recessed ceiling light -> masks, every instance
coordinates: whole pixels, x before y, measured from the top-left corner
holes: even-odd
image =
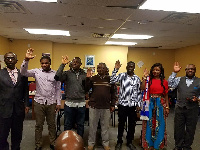
[[[192,13],[200,13],[200,9],[199,8],[200,4],[200,0],[190,0],[192,1],[186,0],[146,0],[146,2],[142,4],[139,8],[140,9],[158,10],[169,11],[183,12]]]
[[[42,29],[32,29],[24,28],[24,30],[25,30],[31,34],[42,34],[53,35],[57,35],[70,36],[69,31],[60,30],[56,30]]]
[[[57,0],[20,0],[23,1],[34,1],[45,2],[49,3],[50,2],[57,2]]]
[[[116,42],[112,41],[108,41],[104,44],[115,45],[136,45],[138,43],[134,42]]]
[[[115,34],[110,38],[114,38],[125,39],[148,39],[153,37],[154,36],[146,35],[137,35],[123,34]]]

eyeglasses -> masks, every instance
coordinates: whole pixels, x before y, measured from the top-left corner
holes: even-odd
[[[15,57],[6,57],[5,60],[15,60]]]
[[[194,71],[195,70],[197,69],[193,68],[186,68],[185,70],[189,71],[190,70]]]

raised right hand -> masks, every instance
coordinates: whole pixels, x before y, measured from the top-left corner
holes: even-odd
[[[92,73],[93,75],[92,70],[93,69],[89,68],[87,70],[87,75],[85,76],[90,77],[92,77]]]
[[[62,56],[62,64],[68,64],[70,62],[68,56],[66,55],[67,56]]]
[[[143,75],[145,78],[149,76],[149,72],[145,67],[144,73],[143,71]]]
[[[25,58],[26,61],[30,61],[29,60],[34,58],[36,55],[33,56],[33,53],[34,49],[30,48],[29,48],[26,53]]]
[[[115,68],[118,69],[120,68],[122,64],[121,65],[119,60],[117,60],[115,64]]]
[[[181,68],[178,62],[175,62],[174,65],[174,72],[177,73],[181,70],[182,66]]]

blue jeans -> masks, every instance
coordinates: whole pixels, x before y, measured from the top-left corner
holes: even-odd
[[[81,136],[82,138],[84,133],[84,129],[85,113],[85,108],[86,110],[85,106],[83,107],[70,107],[66,105],[64,105],[64,117],[65,119],[64,124],[64,128],[65,132],[67,130],[71,130],[73,127],[75,123],[77,126],[77,134]]]

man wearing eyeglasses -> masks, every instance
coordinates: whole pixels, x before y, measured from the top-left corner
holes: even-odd
[[[193,142],[196,126],[198,119],[198,114],[199,110],[198,103],[200,96],[200,80],[199,78],[195,76],[196,70],[196,68],[194,64],[188,64],[185,69],[186,75],[187,76],[181,77],[176,77],[176,75],[181,69],[181,68],[178,62],[175,62],[174,67],[174,71],[170,76],[168,80],[169,87],[178,89],[178,95],[175,109],[174,128],[174,132],[175,146],[174,150],[192,150],[191,146]]]
[[[28,78],[24,76],[20,73],[20,70],[15,67],[16,64],[18,60],[17,59],[17,55],[12,52],[9,52],[4,55],[4,61],[6,65],[6,68],[1,69],[0,72],[0,150],[9,150],[9,144],[7,140],[9,135],[10,129],[11,131],[11,149],[14,150],[20,150],[20,144],[22,139],[23,123],[25,117],[25,113],[28,113],[29,109],[29,103],[28,82]]]

